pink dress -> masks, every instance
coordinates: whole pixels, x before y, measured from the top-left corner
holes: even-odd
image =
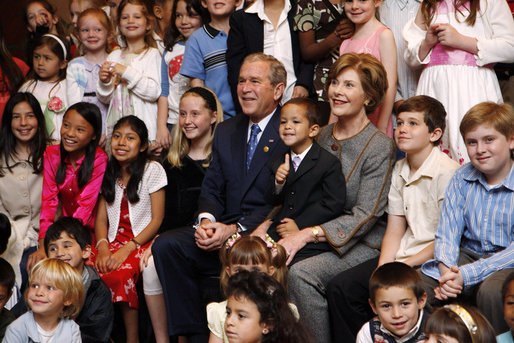
[[[129,307],[138,309],[138,298],[136,288],[136,284],[140,276],[139,267],[140,260],[145,250],[147,249],[151,242],[151,241],[132,252],[117,270],[107,273],[99,273],[101,277],[112,292],[112,302],[127,302]],[[130,242],[131,238],[135,238],[130,220],[128,201],[125,188],[123,190],[123,195],[121,203],[119,225],[115,240],[109,243],[109,250],[114,253]]]
[[[352,39],[352,38],[343,40],[343,41],[340,47],[340,53],[341,57],[344,53],[348,53],[352,52],[362,54],[360,53],[365,53],[370,54],[377,58],[381,62],[380,45],[380,37],[381,33],[385,30],[389,30],[386,26],[382,26],[371,35],[360,39]],[[378,107],[375,112],[368,115],[369,120],[376,126],[378,122],[381,107]],[[392,117],[390,117],[387,128],[387,134],[391,139],[393,136],[393,128]]]
[[[107,155],[99,146],[96,151],[92,175],[88,183],[81,190],[78,186],[78,171],[83,162],[84,156],[76,161],[77,167],[74,169],[68,158],[65,159],[66,167],[66,174],[63,184],[57,184],[55,179],[56,173],[60,163],[60,145],[52,145],[47,147],[44,156],[43,184],[40,223],[39,239],[43,239],[49,226],[54,222],[58,206],[60,203],[62,211],[62,216],[71,216],[80,220],[94,232],[97,199],[99,194],[108,159]]]

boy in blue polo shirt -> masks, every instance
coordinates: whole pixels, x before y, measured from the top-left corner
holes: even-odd
[[[236,115],[235,109],[228,81],[228,76],[226,58],[227,43],[228,33],[230,28],[229,21],[230,16],[235,10],[241,0],[202,0],[202,6],[206,8],[210,15],[211,21],[193,33],[187,41],[183,61],[180,72],[180,74],[191,78],[191,87],[205,86],[213,90],[220,100],[224,113],[224,120]]]
[[[488,102],[478,104],[469,110],[461,121],[460,128],[471,163],[462,166],[455,174],[448,186],[435,238],[434,259],[427,262],[421,267],[425,275],[424,280],[429,302],[433,304],[439,300],[446,301],[459,297],[476,295],[477,306],[494,327],[497,333],[502,333],[508,329],[501,310],[503,304],[501,292],[503,283],[514,266],[514,175],[513,160],[514,138],[514,110],[508,105]]]

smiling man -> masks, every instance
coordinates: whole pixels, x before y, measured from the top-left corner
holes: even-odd
[[[272,207],[264,201],[264,194],[271,174],[267,164],[271,157],[285,153],[287,147],[281,142],[278,131],[280,118],[279,104],[286,82],[286,72],[282,64],[273,57],[259,53],[245,58],[240,71],[237,91],[243,112],[217,126],[212,148],[212,161],[205,175],[199,200],[198,224],[195,228],[189,227],[168,231],[157,238],[152,249],[158,274],[164,290],[167,313],[169,335],[186,335],[190,343],[208,341],[208,335],[205,310],[201,289],[204,281],[219,275],[221,269],[217,251],[231,235],[238,231],[251,231],[265,219]]]

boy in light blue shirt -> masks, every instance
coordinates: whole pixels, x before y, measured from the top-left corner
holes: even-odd
[[[477,306],[492,324],[498,334],[508,329],[500,309],[503,304],[501,293],[502,285],[514,266],[514,172],[513,167],[514,131],[514,110],[508,105],[487,102],[476,105],[467,112],[460,125],[460,130],[464,140],[471,163],[464,165],[456,172],[447,189],[435,238],[434,259],[425,263],[422,268],[429,303],[433,304],[439,301],[445,301],[474,295],[475,290]]]

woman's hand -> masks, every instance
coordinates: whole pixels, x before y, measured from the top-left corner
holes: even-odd
[[[287,236],[279,240],[278,243],[282,245],[285,249],[288,255],[287,259],[286,264],[289,265],[296,254],[300,250],[308,243],[308,239],[312,236],[312,232],[308,227],[295,233]]]

